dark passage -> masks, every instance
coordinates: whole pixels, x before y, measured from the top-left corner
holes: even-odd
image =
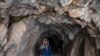
[[[61,56],[62,50],[62,46],[63,42],[60,34],[59,34],[55,31],[50,31],[52,30],[44,32],[43,32],[40,37],[40,38],[37,43],[35,54],[37,55],[35,56],[38,56],[39,52],[37,50],[39,50],[39,48],[42,43],[43,39],[45,39],[45,38],[49,40],[49,45],[51,46],[52,50],[53,56]]]
[[[5,2],[5,0],[0,0],[0,2]]]
[[[52,49],[52,52],[55,54],[60,54],[62,50],[62,45],[63,41],[58,38],[61,36],[57,35],[52,35],[47,38],[49,41],[49,43]]]

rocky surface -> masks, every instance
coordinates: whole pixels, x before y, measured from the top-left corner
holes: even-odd
[[[38,41],[39,41],[43,38],[40,38],[42,33],[44,32],[48,32],[48,33],[57,35],[58,33],[61,35],[61,39],[63,42],[62,48],[63,47],[62,53],[63,55],[61,56],[100,56],[100,19],[100,1],[98,0],[6,0],[4,1],[0,0],[0,56],[36,56],[36,52],[35,51],[37,47],[35,46]],[[50,36],[49,34],[47,35],[44,36]]]

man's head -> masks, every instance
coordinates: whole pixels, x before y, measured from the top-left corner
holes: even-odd
[[[48,44],[49,46],[49,42],[48,39],[44,39],[43,41],[43,45],[47,46]]]

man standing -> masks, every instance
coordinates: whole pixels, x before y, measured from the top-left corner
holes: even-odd
[[[40,56],[52,56],[52,51],[50,46],[49,43],[48,39],[44,39],[42,44],[40,48],[41,51]]]

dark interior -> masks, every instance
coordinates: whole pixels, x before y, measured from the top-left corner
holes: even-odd
[[[57,55],[61,56],[62,50],[62,46],[63,42],[61,36],[61,35],[56,32],[51,31],[53,32],[49,31],[45,31],[47,32],[43,32],[40,36],[40,37],[39,41],[41,41],[37,43],[36,50],[39,50],[39,48],[42,43],[43,39],[45,39],[45,38],[49,40],[49,45],[51,46],[53,55]],[[35,51],[36,53],[35,52],[36,56],[38,56],[39,52],[37,51]]]
[[[48,37],[46,38],[50,41],[49,42],[50,47],[51,45],[52,51],[54,54],[61,53],[62,49],[62,47],[63,41],[58,38],[61,36],[57,35],[51,35]]]
[[[5,2],[5,0],[0,0],[0,2]]]

